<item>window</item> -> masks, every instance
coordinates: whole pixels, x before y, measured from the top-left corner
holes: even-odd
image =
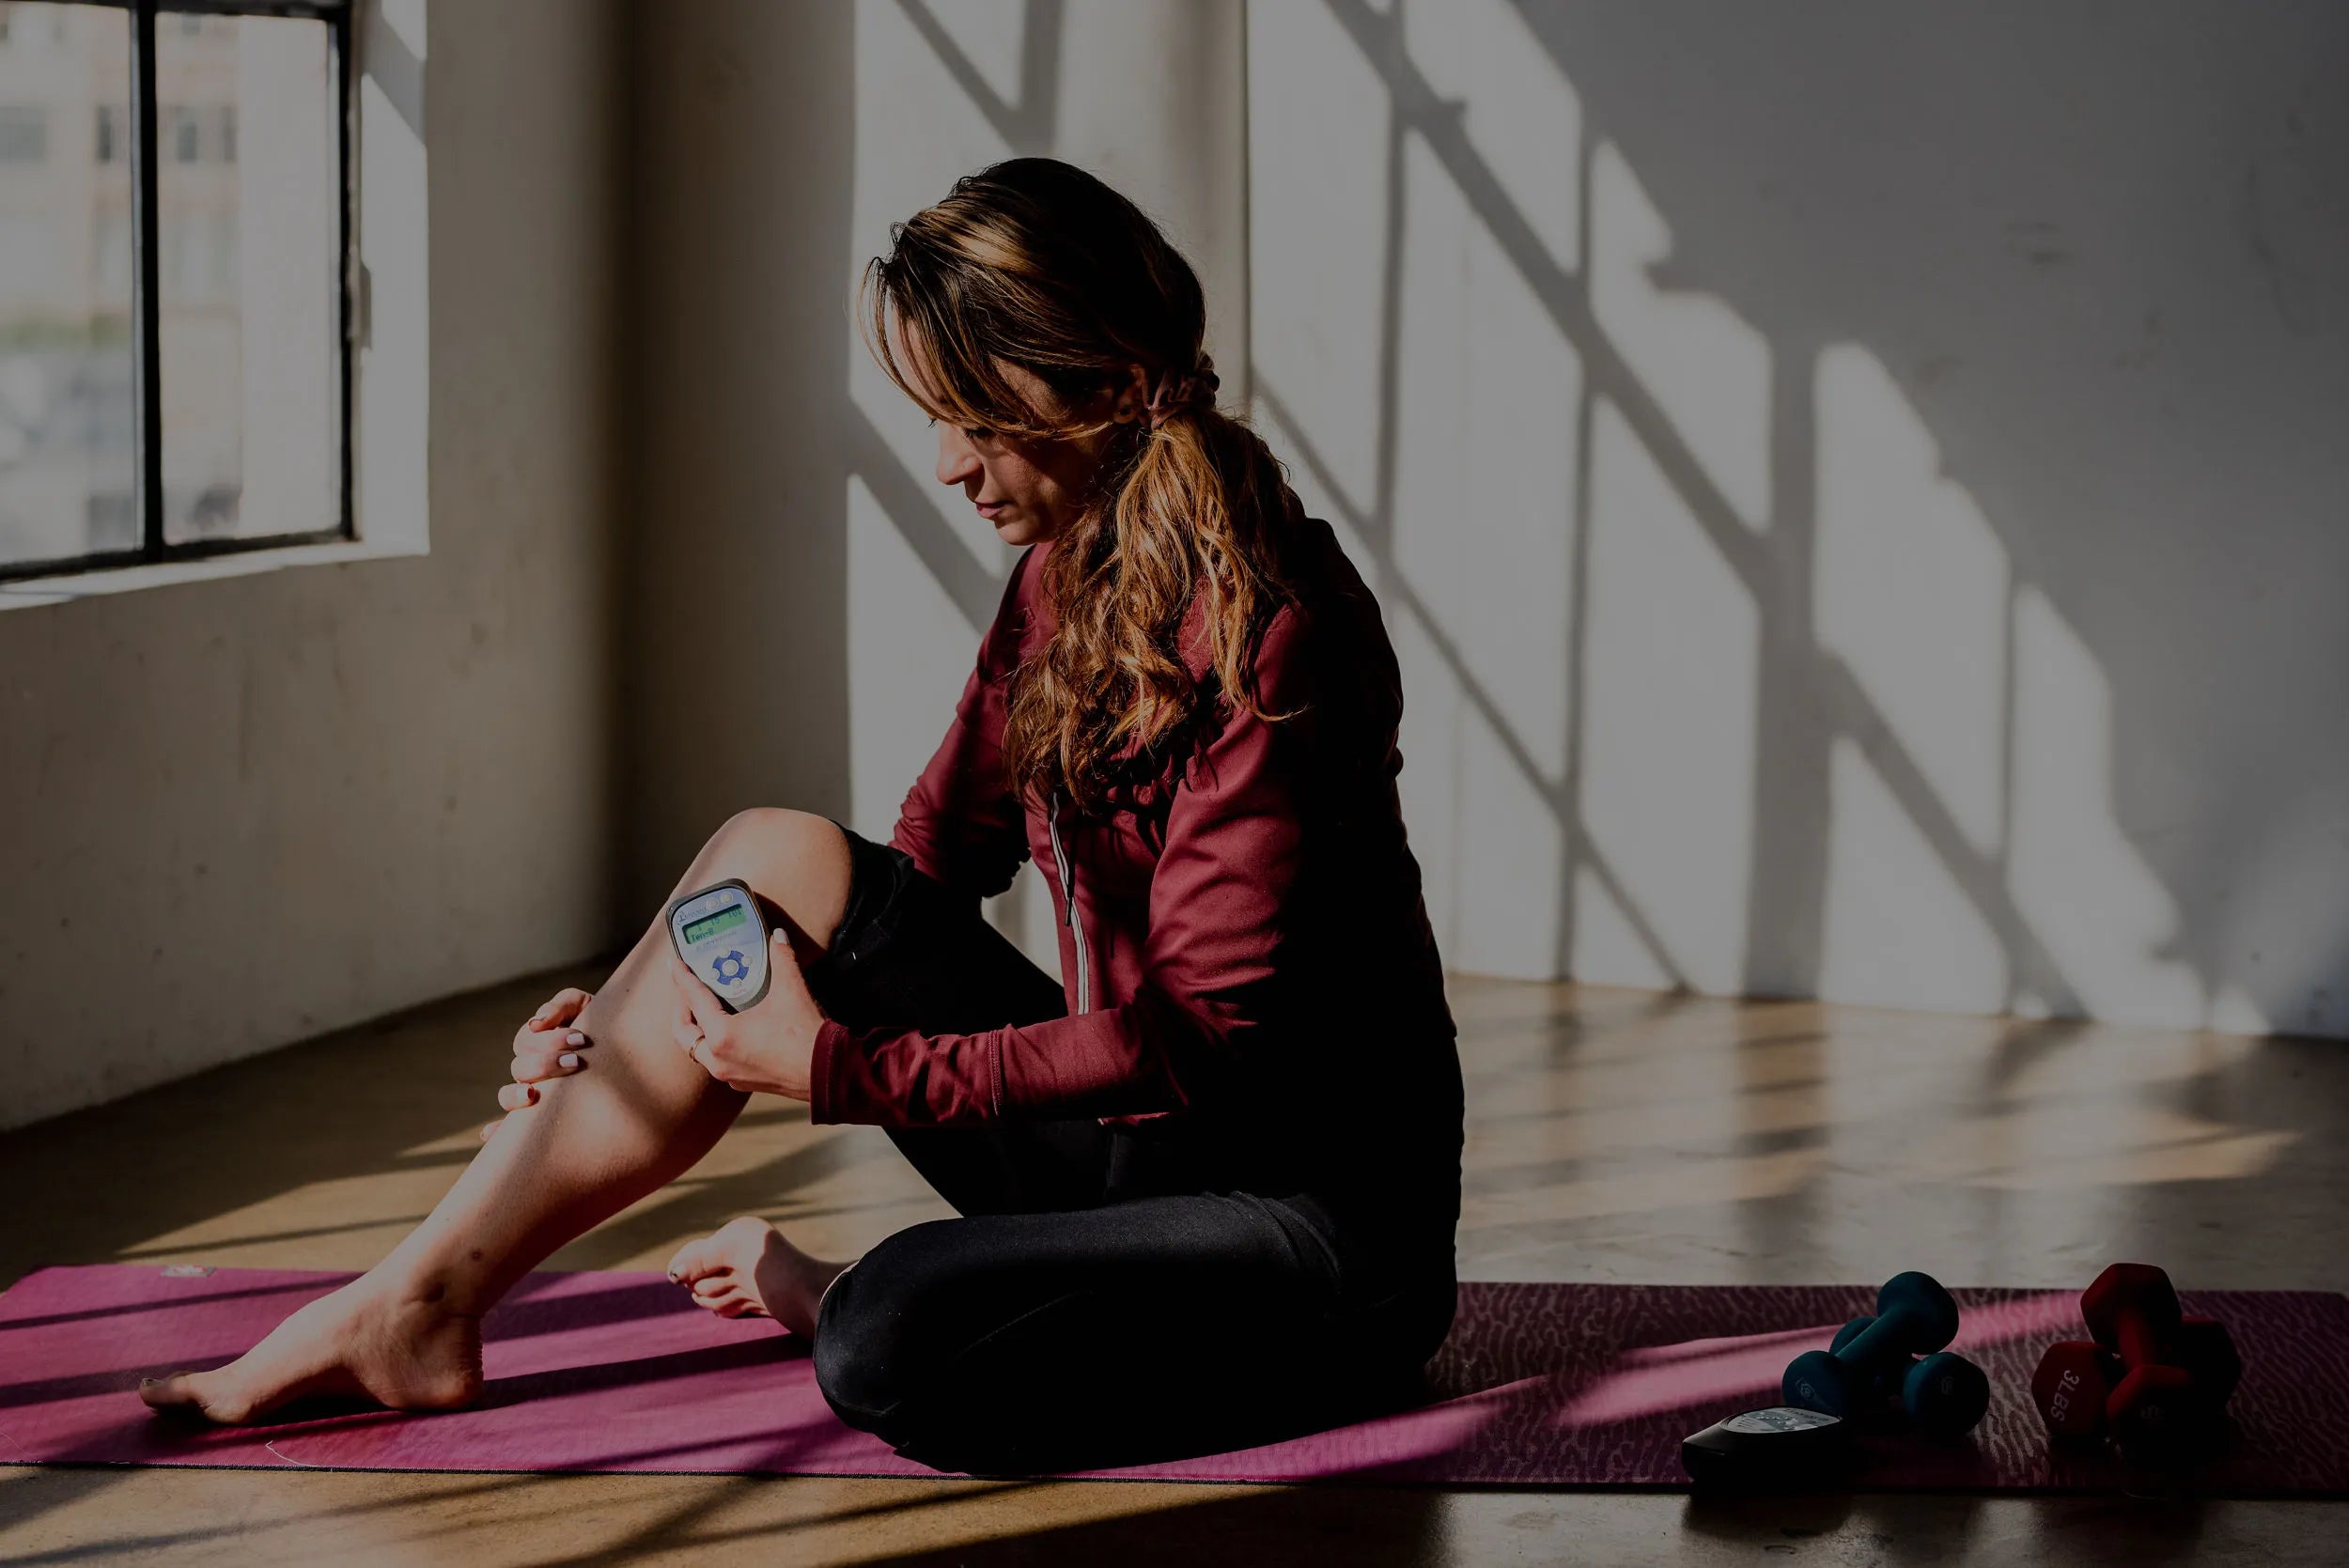
[[[8,103],[0,103],[0,163],[37,163],[45,161],[47,150],[47,117],[44,106]]]
[[[350,536],[350,19],[347,0],[85,0],[0,7],[11,29],[0,45],[0,578],[20,578]],[[25,58],[37,13],[46,12],[38,63]]]

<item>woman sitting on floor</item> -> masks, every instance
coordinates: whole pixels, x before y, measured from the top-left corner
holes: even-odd
[[[866,278],[873,350],[939,428],[939,480],[960,489],[1020,556],[949,728],[885,846],[794,810],[747,811],[708,842],[678,891],[739,877],[766,900],[777,931],[766,1000],[731,1015],[675,956],[658,920],[596,996],[563,992],[518,1032],[505,1122],[431,1215],[362,1280],[300,1311],[232,1365],[149,1384],[149,1404],[242,1423],[304,1394],[359,1395],[407,1410],[460,1406],[480,1393],[482,1314],[552,1250],[692,1167],[757,1091],[807,1101],[813,1121],[878,1124],[962,1218],[910,1226],[849,1265],[805,1256],[763,1220],[740,1219],[678,1252],[670,1273],[713,1312],[766,1313],[811,1342],[820,1389],[842,1419],[939,1467],[1003,1470],[1101,1465],[1233,1447],[1337,1421],[1405,1396],[1451,1323],[1463,1106],[1453,1025],[1397,797],[1400,677],[1376,603],[1324,522],[1306,518],[1262,442],[1217,410],[1193,271],[1131,203],[1066,163],[1024,158],[975,174],[898,229]],[[1051,981],[981,917],[1031,855],[1055,894],[1064,984]]]

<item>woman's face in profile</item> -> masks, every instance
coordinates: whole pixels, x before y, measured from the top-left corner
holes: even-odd
[[[933,420],[940,442],[936,475],[941,484],[958,487],[1006,544],[1023,546],[1058,537],[1081,516],[1093,494],[1108,436],[1104,433],[1067,439],[1041,439],[959,427],[940,417]],[[1020,367],[1006,364],[1001,367],[1007,380],[1038,410],[1060,415],[1073,414],[1039,378]],[[1122,422],[1133,417],[1132,398],[1121,396],[1112,416]],[[901,362],[913,368],[923,363],[918,355],[907,355]]]
[[[1022,546],[1057,537],[1081,515],[1099,467],[1098,440],[1040,440],[1003,436],[982,430],[966,430],[940,422],[937,476],[942,484],[957,486],[1005,543]]]

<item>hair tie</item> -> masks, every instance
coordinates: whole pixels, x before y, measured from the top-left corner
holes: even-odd
[[[1150,430],[1155,431],[1178,414],[1198,406],[1211,406],[1220,383],[1211,357],[1203,354],[1190,372],[1177,376],[1170,370],[1150,384],[1143,411]]]

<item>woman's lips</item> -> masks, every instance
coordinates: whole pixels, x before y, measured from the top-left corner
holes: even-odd
[[[981,516],[990,521],[999,520],[1009,507],[1009,503],[1000,501],[995,503],[974,502],[975,508]]]

